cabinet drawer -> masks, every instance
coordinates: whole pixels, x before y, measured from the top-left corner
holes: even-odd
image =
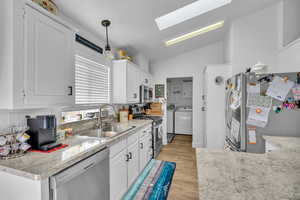
[[[152,125],[148,126],[141,131],[140,134],[140,138],[141,138],[147,135],[151,135],[152,133],[152,126],[150,126]]]
[[[137,132],[133,134],[129,136],[128,136],[127,140],[127,144],[128,146],[134,143],[138,140],[139,134],[139,132]]]
[[[148,132],[147,133],[147,129],[142,129],[144,130],[141,130],[139,134],[140,134],[140,138],[142,138],[146,136]]]
[[[110,157],[114,157],[116,155],[120,152],[127,147],[126,139],[123,139],[114,144],[110,147]]]

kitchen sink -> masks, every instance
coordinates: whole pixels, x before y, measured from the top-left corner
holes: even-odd
[[[81,134],[82,135],[93,137],[104,138],[110,138],[114,137],[131,130],[135,128],[135,126],[129,126],[117,124],[113,124],[109,126],[106,126],[102,129],[94,129],[86,131]]]

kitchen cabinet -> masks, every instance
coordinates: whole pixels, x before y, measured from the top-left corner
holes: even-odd
[[[68,105],[73,104],[75,98],[73,90],[75,77],[74,76],[74,49],[73,45],[74,41],[75,29],[61,18],[50,13],[32,1],[12,1],[12,3],[3,3],[4,9],[10,13],[12,21],[5,18],[0,18],[0,24],[3,25],[3,33],[5,37],[0,38],[0,42],[6,51],[3,51],[2,59],[0,59],[1,70],[0,77],[0,90],[1,94],[0,105],[0,109],[44,108],[54,105]]]
[[[148,137],[143,137],[140,141],[140,147],[139,145],[140,151],[139,158],[140,158],[139,160],[140,172],[144,169],[149,160],[148,155],[149,147],[148,149],[148,144],[149,144],[147,140],[149,140]]]
[[[125,138],[114,144],[110,148],[110,200],[117,200],[122,198],[122,197],[134,182],[144,168],[151,159],[152,145],[151,125],[142,130],[135,133]],[[144,148],[141,148],[141,143],[142,143]]]
[[[140,77],[139,68],[134,64],[129,61],[125,60],[118,60],[113,62],[113,102],[116,103],[126,104],[127,103],[139,103],[140,101],[139,95]]]
[[[128,164],[128,186],[132,185],[132,184],[138,176],[139,174],[139,148],[138,141],[137,141],[129,147],[128,148],[129,161]]]
[[[152,130],[151,126],[143,130],[140,135],[139,146],[139,162],[140,172],[142,172],[145,167],[151,159],[153,154],[152,147]]]
[[[128,160],[127,162],[128,157],[127,153],[127,149],[125,149],[122,151],[110,160],[110,199],[112,200],[116,200],[121,199],[123,195],[127,190],[127,166]]]
[[[74,36],[73,32],[62,24],[55,22],[55,21],[29,6],[26,6],[25,15],[25,92],[25,104],[36,105],[51,105],[64,104],[69,105],[74,103],[74,65],[75,67],[74,58]]]

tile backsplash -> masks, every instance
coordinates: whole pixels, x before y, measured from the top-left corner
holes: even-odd
[[[63,108],[59,107],[55,108],[35,109],[14,110],[0,110],[0,130],[6,129],[11,126],[25,126],[26,124],[26,118],[24,117],[29,116],[34,117],[38,115],[55,115],[57,119],[58,125],[60,124],[62,115]],[[124,107],[128,108],[128,105],[115,105],[116,110],[118,110]],[[87,127],[92,126],[93,122],[87,122],[89,123],[81,122],[83,123],[78,123],[79,125],[86,124]],[[72,124],[68,126],[74,126],[79,129],[76,124]],[[67,125],[61,125],[64,127]]]
[[[6,129],[7,128],[11,126],[22,126],[26,125],[26,121],[25,116],[30,115],[28,116],[34,117],[37,115],[56,115],[57,118],[60,118],[60,109],[50,108],[52,109],[49,108],[45,109],[40,109],[20,110],[16,110],[12,111],[4,110],[0,111],[0,130]]]

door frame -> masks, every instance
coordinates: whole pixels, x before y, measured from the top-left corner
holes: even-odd
[[[196,88],[195,79],[195,74],[188,74],[184,75],[174,75],[165,77],[164,81],[165,89],[165,99],[167,99],[167,81],[168,79],[181,78],[192,78],[192,92],[193,90],[192,99],[192,111],[193,121],[192,126],[193,134],[192,132],[193,146],[196,141],[195,138],[196,138],[195,135],[197,133],[195,125],[196,115],[195,109],[193,108],[196,108],[195,102],[196,104],[195,97]],[[165,145],[167,144],[167,103],[165,103],[165,107],[164,109],[166,112],[164,112],[164,117],[163,124],[164,128],[163,143]]]

